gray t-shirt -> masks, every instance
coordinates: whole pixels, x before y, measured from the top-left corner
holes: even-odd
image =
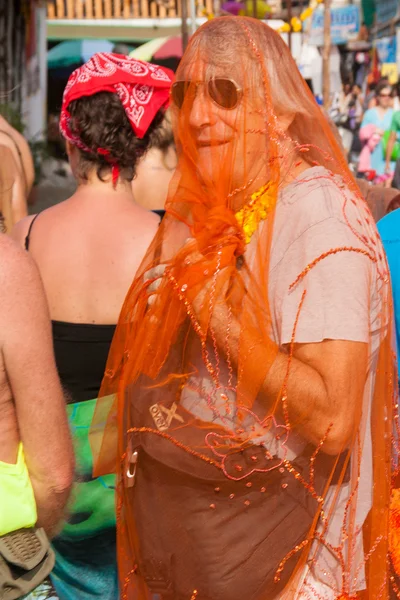
[[[354,497],[356,534],[349,549],[347,542],[343,544],[343,553],[353,555],[352,592],[365,588],[365,577],[362,526],[372,505],[372,460],[370,415],[379,345],[387,325],[382,299],[388,292],[388,276],[386,262],[379,237],[368,208],[354,198],[339,177],[332,178],[323,167],[316,167],[303,173],[299,179],[284,189],[277,204],[270,264],[269,291],[274,339],[281,347],[291,341],[302,295],[306,293],[294,335],[294,341],[298,343],[317,343],[327,339],[363,342],[370,344],[370,364],[364,392],[362,421],[360,427],[361,460],[358,492]],[[342,542],[341,536],[352,511],[346,509],[350,493],[350,484],[343,484],[339,492],[334,485],[328,493],[324,507],[325,513],[329,514],[329,505],[335,497],[335,512],[330,516],[328,528],[323,535],[325,544],[316,545],[310,554],[312,558],[298,598],[333,600],[341,593],[342,569],[339,555],[328,549],[328,544],[337,548]],[[293,454],[297,455],[302,445],[300,436],[290,436],[289,443]],[[295,287],[290,287],[309,265],[313,265]],[[359,466],[356,457],[352,463],[353,470]],[[372,255],[376,262],[364,253]]]
[[[271,337],[282,349],[293,340],[298,343],[317,343],[327,339],[363,342],[370,344],[370,366],[364,392],[360,442],[362,450],[358,493],[353,496],[356,532],[351,549],[343,545],[344,552],[351,552],[355,569],[351,579],[355,580],[353,591],[365,588],[365,580],[362,526],[372,505],[372,466],[370,414],[378,349],[387,320],[383,316],[382,298],[387,291],[388,281],[386,262],[373,219],[367,207],[353,197],[340,178],[334,177],[321,167],[315,167],[308,170],[280,192],[275,212],[268,283],[268,291],[272,323]],[[342,484],[340,491],[332,485],[325,502],[324,510],[328,515],[330,502],[335,498],[335,510],[323,535],[325,543],[311,550],[312,560],[307,567],[303,583],[295,598],[332,600],[340,595],[342,579],[341,560],[326,545],[339,546],[346,518],[352,511],[345,511],[350,495],[350,484]],[[202,419],[217,422],[227,427],[235,416],[235,393],[226,389],[228,403],[212,393],[212,384],[203,364],[196,364],[197,373],[189,381],[182,393],[181,401],[187,409]],[[258,444],[262,441],[271,453],[292,460],[301,453],[307,442],[295,431],[291,431],[284,449],[277,441],[274,428],[257,440]],[[257,244],[256,235],[246,250],[246,258],[251,269]],[[305,296],[301,311],[298,310],[305,290]],[[352,462],[352,469],[358,468],[358,460]],[[260,225],[260,240],[265,222]]]

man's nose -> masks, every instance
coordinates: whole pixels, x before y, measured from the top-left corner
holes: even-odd
[[[193,98],[191,101],[189,123],[194,128],[200,129],[211,124],[212,119],[211,110],[211,103],[205,92],[203,85],[198,85],[194,91],[193,89]]]

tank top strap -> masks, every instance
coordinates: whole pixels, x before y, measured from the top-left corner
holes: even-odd
[[[40,213],[38,213],[32,220],[29,227],[27,234],[25,238],[25,247],[26,251],[29,251],[30,239],[33,225]]]

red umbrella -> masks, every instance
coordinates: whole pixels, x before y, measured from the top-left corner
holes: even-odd
[[[182,58],[183,53],[182,40],[181,36],[173,36],[175,37],[170,37],[154,52],[153,57],[155,59],[166,59],[171,57]]]

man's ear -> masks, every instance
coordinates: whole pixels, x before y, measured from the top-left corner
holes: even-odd
[[[295,117],[295,113],[292,113],[286,112],[283,114],[278,114],[277,112],[278,124],[279,128],[285,133],[288,131],[293,122]]]

